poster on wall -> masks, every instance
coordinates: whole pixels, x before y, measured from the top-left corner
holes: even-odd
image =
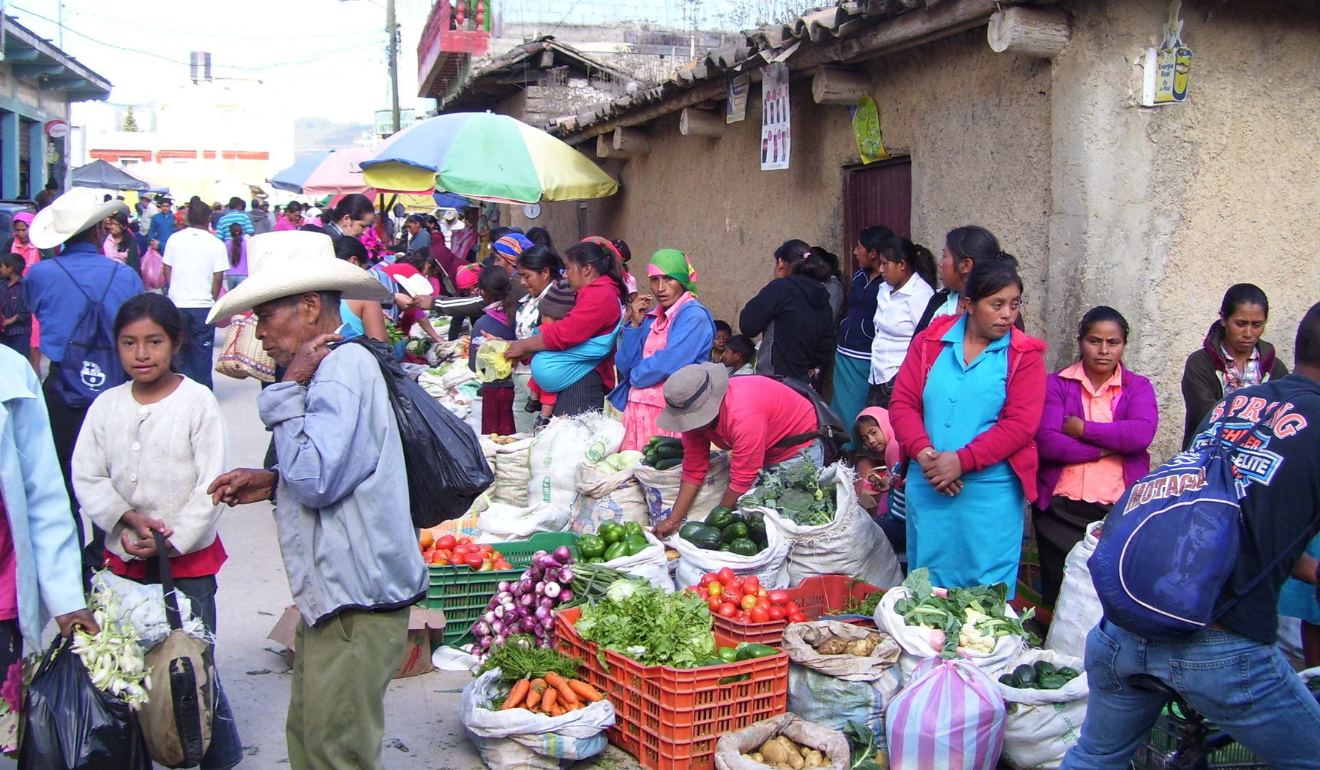
[[[1181,40],[1183,21],[1179,18],[1180,0],[1172,0],[1169,7],[1169,19],[1164,31],[1164,38],[1160,47],[1147,49],[1144,62],[1142,104],[1149,107],[1182,103],[1186,99],[1192,61],[1192,51]]]
[[[766,66],[763,71],[762,94],[763,98],[762,119],[761,170],[777,170],[788,169],[791,152],[791,113],[789,93],[789,73],[787,65],[781,62],[775,62]]]
[[[861,97],[855,107],[851,108],[851,116],[852,126],[861,162],[865,164],[888,159],[890,157],[884,147],[878,107],[870,95]]]
[[[726,124],[730,124],[743,121],[745,119],[751,79],[749,74],[744,73],[728,77],[728,94],[726,104]]]

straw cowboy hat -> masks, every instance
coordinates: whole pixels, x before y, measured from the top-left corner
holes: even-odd
[[[716,363],[704,363],[685,366],[669,377],[664,384],[663,393],[666,404],[663,411],[656,419],[658,427],[677,434],[697,430],[716,420],[729,384],[729,376],[726,366]]]
[[[29,228],[29,239],[38,249],[49,249],[60,245],[73,236],[99,223],[106,217],[118,212],[128,215],[130,210],[122,200],[103,201],[101,196],[89,188],[73,188],[57,198],[48,206],[36,214]]]
[[[208,316],[208,323],[250,310],[272,300],[313,292],[329,291],[340,292],[343,299],[385,302],[392,299],[390,292],[365,270],[336,257],[332,240],[323,233],[297,230],[274,232],[253,236],[248,243],[249,277],[218,300]]]

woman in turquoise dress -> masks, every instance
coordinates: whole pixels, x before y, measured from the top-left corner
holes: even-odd
[[[384,313],[379,303],[359,300],[341,300],[340,307],[341,319],[344,325],[339,333],[346,339],[362,336],[367,336],[382,342],[389,342],[389,338],[385,325]],[[358,238],[341,238],[335,245],[336,256],[365,270],[368,265],[368,251]]]
[[[1034,439],[1043,408],[1046,382],[1045,344],[1014,328],[1022,303],[1022,285],[1012,257],[1002,253],[999,258],[978,266],[968,275],[961,314],[939,318],[914,339],[895,383],[890,408],[891,423],[908,456],[920,465],[907,473],[907,554],[910,568],[929,568],[933,584],[948,588],[1006,583],[1012,597],[1019,565],[1027,500],[1035,497],[1037,457]]]

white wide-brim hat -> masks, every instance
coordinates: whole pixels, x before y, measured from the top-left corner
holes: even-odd
[[[121,200],[102,201],[102,195],[89,188],[75,187],[56,198],[51,204],[36,214],[29,228],[29,241],[39,249],[49,249],[57,246],[116,212],[129,215],[128,206]]]
[[[219,299],[208,316],[208,323],[253,309],[272,300],[313,292],[332,291],[341,293],[342,299],[384,302],[392,300],[390,292],[365,270],[335,256],[333,243],[330,237],[322,233],[294,230],[267,233],[250,237],[248,244],[249,277]]]

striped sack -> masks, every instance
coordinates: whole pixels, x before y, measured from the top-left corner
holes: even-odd
[[[995,682],[971,661],[934,658],[923,661],[914,672],[907,685],[890,703],[885,717],[891,770],[994,770],[1001,753],[1005,732],[1005,703]]]

